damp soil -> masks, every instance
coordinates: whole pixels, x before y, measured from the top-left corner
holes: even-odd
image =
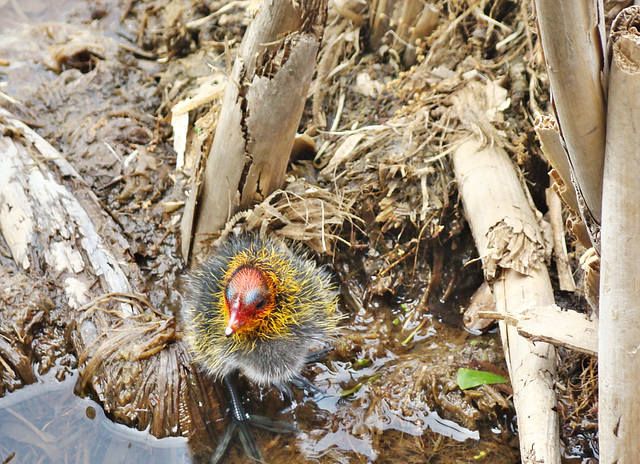
[[[294,423],[301,431],[293,435],[254,431],[267,462],[367,463],[520,463],[515,417],[508,383],[462,391],[455,380],[460,367],[506,374],[501,342],[494,328],[473,335],[464,328],[463,313],[483,280],[481,267],[445,164],[425,178],[439,186],[427,192],[420,182],[403,186],[403,171],[425,167],[392,165],[385,157],[386,181],[371,181],[374,159],[361,154],[361,166],[353,166],[353,175],[333,179],[345,191],[362,190],[362,199],[352,212],[364,221],[344,224],[332,253],[315,256],[331,270],[341,291],[341,334],[332,352],[303,373],[319,390],[293,390],[292,398],[276,389],[260,389],[240,380],[247,411]],[[177,168],[169,109],[207,74],[227,71],[226,49],[236,48],[249,21],[249,2],[236,2],[206,26],[191,22],[212,15],[225,2],[97,2],[56,0],[0,3],[0,91],[7,96],[0,104],[30,125],[66,157],[96,194],[105,213],[117,223],[142,274],[137,291],[146,294],[155,312],[178,316],[185,302],[187,266],[180,255],[180,218],[188,190],[189,173]],[[45,280],[20,270],[0,237],[0,361],[0,462],[141,462],[174,463],[206,462],[216,445],[208,434],[157,438],[133,423],[123,424],[104,412],[93,391],[77,396],[78,360],[68,339],[65,302],[60,298],[55,277]],[[363,71],[380,85],[391,85],[406,71],[389,43],[372,50],[366,26],[353,35],[336,19],[334,29],[343,28],[332,43],[353,69],[335,78],[317,98],[327,115],[334,114],[341,90],[350,89],[343,101],[341,130],[387,121],[415,102],[386,90],[373,101],[364,97],[374,84],[355,86]],[[593,360],[566,356],[561,403],[565,426],[565,462],[586,462],[595,457],[597,397],[581,386],[593,383]],[[495,50],[496,38],[481,37],[482,28],[468,17],[458,28],[488,67],[500,67],[502,58]],[[291,173],[322,182],[318,167],[304,156],[291,165]],[[534,156],[520,161],[535,183],[545,184],[543,163]],[[513,2],[498,2],[505,13],[498,19],[515,23],[526,9]],[[234,444],[224,462],[247,462],[240,445]],[[413,202],[426,197],[438,206],[425,215]],[[335,149],[341,135],[324,134],[325,151]],[[499,12],[474,1],[458,4],[458,12],[477,5],[491,15]],[[309,127],[320,114],[309,107],[300,126]],[[408,143],[400,136],[384,140],[386,149]],[[429,86],[449,92],[448,84],[439,79]],[[514,142],[513,157],[524,156]],[[441,1],[444,11],[452,5]]]

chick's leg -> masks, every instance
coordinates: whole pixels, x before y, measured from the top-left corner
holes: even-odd
[[[242,405],[237,385],[238,371],[234,371],[224,377],[224,384],[229,396],[229,402],[231,410],[231,421],[220,440],[210,461],[211,464],[217,464],[226,454],[233,438],[237,432],[244,450],[248,457],[255,462],[263,462],[262,453],[249,429],[249,416]]]
[[[234,371],[224,377],[224,384],[228,393],[231,412],[231,421],[219,443],[210,461],[211,464],[217,464],[226,454],[236,432],[237,432],[244,451],[251,460],[255,462],[264,462],[261,450],[251,432],[248,426],[253,426],[274,432],[281,433],[289,433],[298,431],[294,424],[283,421],[277,421],[258,415],[251,415],[246,412],[242,404],[237,385],[238,371]]]

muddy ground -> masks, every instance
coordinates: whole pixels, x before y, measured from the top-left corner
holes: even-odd
[[[317,72],[299,132],[312,136],[316,150],[292,160],[285,188],[295,189],[301,179],[341,197],[353,217],[330,231],[337,236],[329,252],[315,257],[330,268],[341,288],[342,336],[333,354],[304,372],[324,393],[296,392],[291,402],[279,392],[243,384],[248,410],[296,423],[302,432],[295,435],[258,434],[267,462],[464,462],[519,463],[516,423],[508,384],[461,391],[455,380],[460,367],[506,374],[500,339],[491,325],[469,332],[462,317],[483,280],[482,269],[458,199],[446,151],[460,129],[449,110],[451,94],[471,80],[496,81],[509,91],[510,105],[499,128],[502,143],[525,176],[537,206],[544,214],[548,164],[542,157],[531,125],[536,111],[549,108],[547,85],[530,2],[434,1],[434,25],[423,37],[404,40],[397,25],[380,26],[375,20],[379,4],[332,2]],[[180,221],[194,168],[193,159],[178,169],[171,122],[171,107],[196,93],[203,82],[225,76],[257,3],[178,0],[177,1],[3,2],[0,30],[0,105],[33,128],[63,155],[80,174],[127,241],[127,252],[140,271],[135,291],[147,296],[151,307],[162,315],[178,317],[185,298],[187,266],[180,253]],[[70,312],[51,270],[20,270],[6,244],[0,240],[0,272],[3,290],[0,299],[0,458],[8,462],[95,462],[106,454],[132,462],[154,455],[154,462],[205,462],[218,437],[185,428],[173,432],[191,440],[169,438],[170,429],[154,437],[113,410],[102,413],[100,394],[88,387],[81,398],[70,394],[77,378],[79,356],[69,338]],[[566,462],[589,462],[597,457],[595,362],[590,358],[561,351],[561,372],[558,381]],[[220,102],[213,101],[193,112],[190,145],[195,145],[203,125],[215,120]],[[586,308],[583,297],[557,290],[558,304]],[[346,141],[353,146],[336,169],[324,169]],[[227,462],[243,462],[242,450],[234,446]]]

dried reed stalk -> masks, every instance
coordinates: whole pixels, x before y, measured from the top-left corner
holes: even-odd
[[[480,311],[477,316],[499,320],[503,320],[508,324],[514,326],[520,335],[534,342],[542,341],[590,355],[597,356],[598,352],[598,318],[590,319],[584,314],[573,310],[565,310],[555,305],[543,307],[531,307],[519,313],[506,315],[501,313],[486,311]]]
[[[559,178],[555,183],[555,189],[564,201],[575,213],[579,213],[578,201],[571,182],[571,169],[567,152],[564,146],[559,130],[557,122],[553,116],[547,115],[542,115],[537,117],[534,124],[534,128],[540,142],[541,149],[554,170],[556,171]]]
[[[638,291],[640,284],[640,196],[638,181],[640,174],[640,98],[640,7],[632,6],[621,11],[613,23],[611,31],[612,59],[608,99],[606,154],[604,173],[601,270],[600,281],[599,394],[600,463],[632,464],[637,462],[640,455],[640,412],[637,407],[640,394],[640,354],[638,348],[640,337]]]
[[[281,187],[315,66],[316,57],[322,38],[327,12],[327,0],[308,0],[298,3],[287,0],[274,0],[263,3],[245,34],[226,89],[214,138],[202,177],[196,180],[186,206],[182,224],[182,250],[184,257],[188,259],[192,250],[198,254],[203,240],[220,231],[229,218],[237,212],[265,199],[273,191]]]
[[[453,156],[454,169],[466,215],[482,260],[486,278],[492,285],[497,310],[505,315],[516,314],[531,306],[548,306],[554,303],[553,291],[545,263],[547,252],[535,215],[524,192],[517,173],[505,151],[494,144],[486,145],[476,136],[469,141],[462,143],[455,150]],[[517,415],[522,463],[528,464],[541,463],[560,463],[559,428],[554,381],[556,369],[555,348],[547,343],[533,343],[519,335],[516,329],[501,322],[500,329],[514,393],[514,403]]]
[[[606,106],[604,97],[606,84],[603,80],[606,70],[604,64],[604,31],[602,3],[589,0],[574,2],[559,2],[555,0],[535,0],[538,25],[558,123],[567,149],[578,198],[584,198],[584,206],[581,211],[582,217],[589,230],[596,248],[598,240],[598,226],[601,216],[602,179],[604,160]]]
[[[553,236],[553,246],[559,285],[561,290],[571,292],[575,292],[576,286],[569,261],[565,238],[565,230],[562,218],[562,204],[560,198],[554,189],[550,188],[545,190],[546,198],[546,202],[549,209],[549,222],[551,225]]]

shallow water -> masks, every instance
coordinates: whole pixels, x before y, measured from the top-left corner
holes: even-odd
[[[106,417],[101,406],[89,399],[78,398],[73,392],[76,376],[71,376],[61,383],[53,379],[45,379],[9,394],[0,400],[0,462],[25,464],[29,463],[52,464],[70,463],[105,464],[147,462],[162,464],[179,464],[192,462],[186,438],[177,437],[157,439],[150,435],[113,422]]]
[[[189,464],[203,461],[194,457],[193,448],[198,455],[203,448],[197,444],[189,445],[186,438],[178,437],[157,439],[149,434],[113,422],[106,417],[100,405],[90,399],[77,397],[73,392],[76,379],[74,374],[62,382],[47,378],[9,394],[0,400],[0,463],[102,463],[107,464],[126,463]],[[340,374],[331,372],[323,365],[318,365],[326,373],[316,378],[320,388],[327,389],[325,393],[304,397],[301,392],[296,392],[296,397],[291,404],[275,391],[267,391],[263,397],[248,398],[250,402],[271,404],[274,410],[266,413],[273,417],[293,421],[303,430],[295,436],[281,436],[255,430],[254,434],[271,462],[289,462],[293,455],[296,462],[371,462],[380,458],[380,450],[375,446],[369,433],[359,433],[356,423],[344,419],[336,426],[334,418],[350,416],[351,401],[366,397],[365,391],[348,400],[340,396],[339,383],[331,384]],[[389,410],[389,419],[382,429],[399,431],[419,437],[426,428],[459,441],[479,439],[479,433],[464,428],[452,421],[442,419],[436,412],[420,411],[411,421]],[[226,462],[245,462],[247,457],[234,445]],[[273,449],[272,440],[279,442],[283,449]]]

